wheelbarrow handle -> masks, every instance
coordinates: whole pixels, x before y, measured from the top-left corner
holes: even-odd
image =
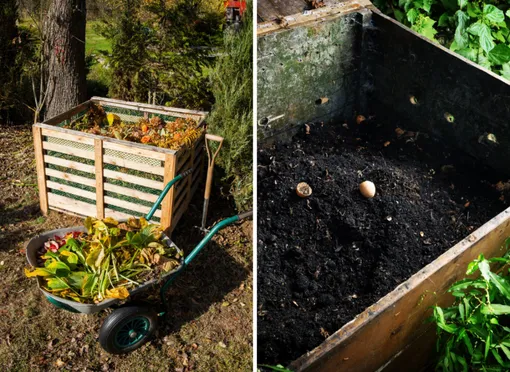
[[[191,168],[187,170],[176,176],[175,178],[168,182],[168,183],[162,191],[158,198],[147,215],[146,214],[145,218],[147,221],[151,220],[155,213],[158,208],[169,191],[175,183],[184,178],[192,173],[193,169]]]
[[[218,231],[224,228],[229,225],[234,223],[242,219],[252,216],[253,212],[249,211],[241,214],[240,215],[236,215],[218,222],[200,242],[184,260],[185,265],[188,265],[196,256],[207,244]]]
[[[184,260],[184,263],[178,271],[172,275],[166,281],[163,285],[160,290],[160,297],[162,301],[164,309],[167,309],[168,304],[166,299],[165,294],[167,290],[170,285],[185,268],[197,255],[207,244],[216,233],[223,228],[231,224],[241,220],[252,216],[254,211],[250,211],[246,212],[240,214],[226,219],[221,221],[215,225],[193,250]]]

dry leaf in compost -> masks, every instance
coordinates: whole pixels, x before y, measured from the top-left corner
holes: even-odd
[[[116,288],[109,290],[111,289],[106,290],[106,298],[113,298],[123,300],[129,297],[129,291],[124,287],[116,287]]]

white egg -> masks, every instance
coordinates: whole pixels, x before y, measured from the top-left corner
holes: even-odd
[[[376,188],[374,183],[370,181],[364,181],[359,185],[359,189],[362,195],[366,198],[372,198],[375,196],[376,192]]]

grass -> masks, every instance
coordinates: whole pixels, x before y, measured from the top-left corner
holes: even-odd
[[[94,53],[96,54],[100,51],[104,51],[111,52],[112,49],[110,41],[109,41],[97,32],[97,28],[100,22],[98,21],[88,21],[86,25],[86,55]]]

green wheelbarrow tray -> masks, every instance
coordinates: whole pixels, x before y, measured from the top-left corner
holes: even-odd
[[[96,313],[125,301],[116,299],[107,299],[100,302],[91,304],[87,303],[82,303],[67,299],[57,296],[47,291],[43,287],[44,282],[41,277],[37,277],[38,285],[39,288],[51,303],[60,308],[77,313],[90,314]],[[26,246],[26,256],[29,264],[34,267],[38,267],[37,257],[37,253],[41,246],[56,235],[64,237],[67,233],[76,231],[87,232],[86,228],[82,226],[75,227],[59,229],[50,231],[37,236],[31,239]],[[179,266],[159,277],[145,282],[138,286],[129,290],[129,295],[128,299],[137,294],[141,293],[178,272],[182,269],[184,264],[183,251],[174,244],[169,237],[163,234],[162,241],[169,247],[174,247],[178,252],[180,257],[179,262]],[[118,222],[125,222],[124,219]]]

